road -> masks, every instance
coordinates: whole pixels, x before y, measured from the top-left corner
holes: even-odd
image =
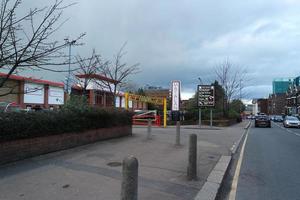
[[[300,129],[286,129],[281,126],[281,124],[274,124],[273,122],[272,128],[256,128],[252,127],[245,142],[244,152],[241,152],[240,160],[242,157],[241,168],[237,167],[235,171],[240,170],[237,180],[237,186],[235,198],[230,197],[225,199],[248,200],[284,200],[282,199],[296,200],[300,200]]]

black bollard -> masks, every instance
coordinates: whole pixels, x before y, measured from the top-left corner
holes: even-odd
[[[148,119],[148,123],[147,132],[147,139],[151,139],[152,123],[152,120],[150,119]]]
[[[187,176],[188,180],[197,180],[197,135],[195,134],[191,134],[189,140],[189,150],[188,161]]]
[[[180,145],[180,121],[177,121],[176,124],[176,145]]]

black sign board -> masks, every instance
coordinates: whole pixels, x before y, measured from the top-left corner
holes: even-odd
[[[214,107],[215,105],[215,93],[214,86],[208,85],[198,85],[198,107]]]

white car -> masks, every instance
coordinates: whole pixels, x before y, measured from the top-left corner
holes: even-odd
[[[293,127],[300,128],[300,122],[298,118],[296,117],[290,116],[286,116],[283,122],[284,127]]]

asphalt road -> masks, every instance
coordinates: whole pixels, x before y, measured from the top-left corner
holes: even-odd
[[[286,129],[281,126],[281,124],[274,125],[273,123],[272,128],[251,128],[247,139],[238,181],[236,196],[236,200],[283,200],[287,199],[292,200],[300,200],[300,129]]]

